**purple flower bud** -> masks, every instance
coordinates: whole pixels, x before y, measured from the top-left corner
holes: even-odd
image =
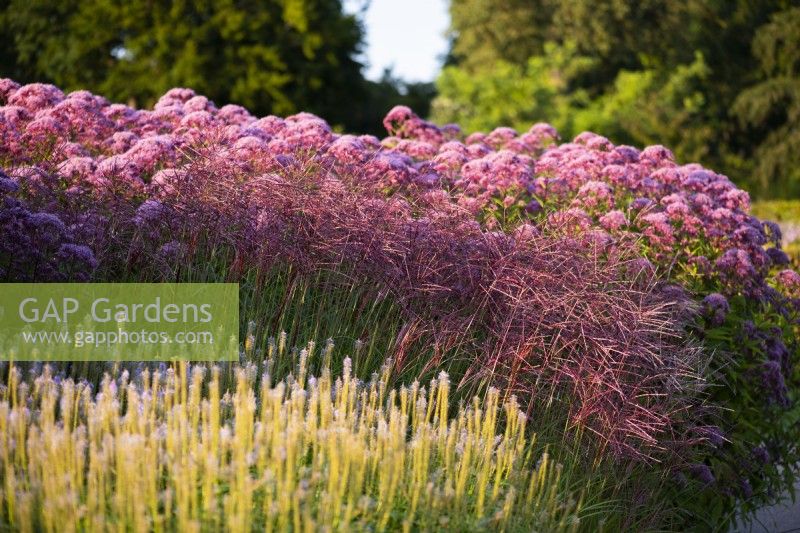
[[[762,445],[753,448],[751,453],[755,461],[762,465],[768,464],[771,460],[770,455],[766,447]]]
[[[703,464],[693,464],[688,467],[688,472],[694,477],[701,482],[706,485],[710,485],[716,482],[714,475],[711,470],[707,465]]]
[[[162,203],[156,200],[147,200],[141,204],[137,210],[133,221],[138,224],[152,223],[161,220],[166,213],[166,208]]]
[[[629,205],[630,210],[639,211],[649,207],[655,203],[651,199],[642,197],[640,197],[633,200]]]
[[[533,199],[526,205],[525,210],[529,215],[535,215],[542,212],[543,208],[542,204],[536,199]]]
[[[753,494],[753,490],[749,480],[746,478],[742,478],[740,481],[740,486],[743,497],[747,499],[751,498]]]
[[[742,330],[745,335],[748,339],[752,339],[757,337],[760,333],[758,328],[752,320],[745,320],[742,324]]]
[[[711,425],[709,426],[704,426],[697,428],[697,431],[705,438],[714,446],[718,448],[723,446],[725,443],[725,439],[724,435],[722,431],[718,426]]]
[[[158,256],[162,259],[168,262],[175,261],[182,253],[183,249],[183,245],[177,241],[169,241],[160,247],[158,251]]]
[[[727,299],[721,293],[712,293],[703,298],[703,312],[705,316],[709,318],[712,325],[715,326],[719,326],[723,324],[730,309]]]
[[[78,245],[69,243],[61,244],[58,255],[61,260],[68,261],[77,261],[83,263],[84,266],[90,270],[92,270],[97,267],[97,261],[92,251],[89,247],[82,245]]]
[[[787,254],[782,250],[778,248],[767,248],[766,252],[770,259],[773,265],[782,266],[790,264],[790,260]]]
[[[762,370],[761,374],[762,380],[762,384],[768,395],[768,399],[770,403],[774,403],[785,407],[789,407],[788,391],[781,368],[780,362],[769,360],[762,364]]]
[[[0,170],[0,193],[8,194],[12,194],[18,191],[19,187],[18,183]]]
[[[777,246],[781,243],[782,239],[782,231],[780,227],[777,223],[770,221],[764,221],[763,224],[767,234],[770,242],[771,242]]]
[[[63,233],[66,227],[59,217],[51,213],[41,212],[33,213],[27,220],[28,224],[35,229],[54,232]]]

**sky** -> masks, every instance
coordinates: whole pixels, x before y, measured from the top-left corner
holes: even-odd
[[[376,80],[380,78],[385,68],[394,66],[393,74],[407,81],[433,81],[441,66],[441,60],[447,51],[447,40],[445,34],[449,21],[447,6],[447,0],[372,0],[363,19],[366,32],[365,74],[369,79]],[[366,0],[345,0],[345,6],[350,12],[354,11],[364,4]]]

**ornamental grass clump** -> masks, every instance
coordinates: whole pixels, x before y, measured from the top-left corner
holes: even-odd
[[[703,386],[704,354],[685,341],[682,329],[694,308],[679,291],[664,291],[651,271],[632,272],[639,260],[630,246],[611,246],[601,239],[566,231],[543,233],[530,226],[512,234],[486,231],[458,206],[429,197],[415,203],[399,196],[389,198],[359,181],[360,175],[337,173],[312,160],[296,158],[291,166],[258,176],[211,150],[193,161],[186,177],[158,199],[159,210],[171,213],[158,223],[173,226],[167,233],[191,244],[213,239],[217,257],[227,252],[231,282],[249,270],[271,271],[288,269],[307,276],[320,271],[333,272],[330,283],[370,287],[376,299],[391,299],[401,310],[404,323],[392,355],[398,373],[436,372],[436,368],[460,365],[459,386],[499,386],[505,395],[516,394],[527,411],[543,401],[563,401],[571,429],[585,429],[594,434],[599,452],[650,460],[685,445],[679,435],[696,414],[692,410]],[[163,241],[143,244],[154,252]]]
[[[23,381],[20,370],[10,367],[7,384],[0,389],[0,520],[6,528],[22,531],[106,531],[113,528],[140,531],[253,530],[279,531],[422,530],[576,530],[580,524],[580,494],[573,493],[561,478],[562,467],[544,454],[532,454],[525,417],[513,397],[503,400],[496,389],[457,408],[449,399],[451,384],[444,372],[424,386],[418,382],[394,389],[388,386],[389,366],[367,383],[354,379],[347,359],[341,377],[324,370],[319,377],[306,377],[303,361],[295,374],[273,384],[269,375],[256,375],[255,366],[236,367],[231,390],[223,388],[220,369],[182,364],[165,370],[145,371],[131,381],[126,373],[106,376],[96,390],[84,382],[55,378],[48,367],[31,381]]]

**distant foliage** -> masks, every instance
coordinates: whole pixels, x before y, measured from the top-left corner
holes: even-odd
[[[261,114],[276,113],[284,115],[307,109],[358,132],[376,126],[386,108],[403,100],[396,83],[381,87],[364,79],[356,57],[362,47],[363,30],[357,16],[345,14],[340,0],[292,0],[199,2],[137,1],[121,3],[107,0],[48,2],[14,0],[0,4],[0,75],[26,81],[49,81],[69,90],[88,88],[113,100],[134,103],[140,106],[153,105],[159,96],[174,86],[193,86],[217,102],[241,104]]]
[[[800,183],[795,174],[796,101],[797,16],[791,2],[769,0],[726,2],[648,0],[644,2],[621,0],[558,2],[494,2],[490,0],[456,0],[450,4],[452,46],[449,60],[438,82],[440,96],[435,100],[433,118],[440,122],[457,121],[478,129],[490,129],[499,114],[510,124],[549,120],[569,137],[586,130],[599,131],[616,142],[641,145],[659,142],[670,145],[680,161],[698,160],[716,168],[760,196],[787,196],[800,193]]]
[[[785,184],[788,191],[797,192],[800,182],[800,6],[773,15],[769,23],[759,28],[754,38],[753,51],[759,61],[759,70],[764,80],[743,91],[734,102],[734,111],[744,123],[753,127],[765,138],[756,148],[756,174],[762,187],[767,188],[771,186]]]

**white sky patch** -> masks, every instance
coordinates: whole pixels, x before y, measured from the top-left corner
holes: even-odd
[[[366,57],[362,59],[366,66],[365,73],[368,79],[378,80],[382,75],[385,68],[393,67],[393,74],[407,81],[433,81],[441,67],[442,60],[447,51],[448,45],[445,33],[448,27],[449,19],[447,0],[371,0],[364,18]],[[356,11],[365,4],[365,0],[345,0],[345,9],[350,12]]]

